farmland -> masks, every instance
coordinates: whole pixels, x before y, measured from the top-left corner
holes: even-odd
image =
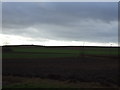
[[[52,86],[48,86],[48,87],[55,88],[55,86],[61,87],[77,87],[82,88],[87,87],[91,88],[96,87],[100,88],[101,87],[117,87],[119,86],[118,81],[118,69],[119,65],[118,56],[119,55],[117,47],[75,47],[69,46],[63,47],[45,46],[47,47],[41,46],[37,46],[31,45],[29,46],[23,45],[19,46],[3,46],[3,55],[2,53],[3,62],[2,60],[3,66],[3,87],[16,87],[13,85],[17,85],[14,83],[19,83],[19,87],[24,86],[23,84],[25,83],[21,82],[21,80],[25,79],[30,82],[32,80],[38,84],[30,83],[35,87],[46,87],[48,84]],[[54,81],[55,82],[59,83],[56,85],[54,85]],[[47,83],[47,85],[45,82],[43,86],[44,79]],[[29,87],[29,83],[27,83],[28,85],[27,86]],[[48,79],[49,82],[47,82]]]

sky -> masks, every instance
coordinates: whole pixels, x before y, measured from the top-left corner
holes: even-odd
[[[2,43],[0,43],[0,45],[10,44],[13,45],[24,45],[29,44],[51,46],[84,46],[82,45],[89,46],[108,46],[112,45],[117,46],[118,44],[118,3],[116,2],[3,2],[2,5],[2,33],[0,32]]]

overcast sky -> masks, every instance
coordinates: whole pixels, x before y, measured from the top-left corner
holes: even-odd
[[[55,46],[58,45],[83,45],[83,43],[88,46],[91,45],[93,46],[98,45],[108,45],[112,44],[117,45],[118,41],[118,3],[116,2],[65,2],[22,2],[6,2],[2,3],[2,35],[1,33],[3,41],[2,44],[3,44],[7,43],[6,42],[10,44],[38,44]]]

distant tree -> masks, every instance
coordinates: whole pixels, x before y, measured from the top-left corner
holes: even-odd
[[[5,45],[7,45],[10,44],[6,41],[2,43]]]
[[[113,44],[111,42],[110,46],[112,47]]]

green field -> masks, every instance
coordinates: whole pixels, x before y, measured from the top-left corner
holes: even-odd
[[[5,58],[51,58],[66,57],[78,57],[82,55],[86,56],[89,55],[95,55],[102,56],[100,55],[105,56],[117,56],[118,54],[118,48],[91,48],[93,47],[89,48],[85,47],[76,49],[60,48],[53,48],[37,47],[30,47],[32,48],[26,47],[28,48],[24,47],[10,47],[12,51],[13,52],[5,53],[2,55],[4,59]]]
[[[2,62],[3,64],[3,83],[3,88],[78,88],[82,88],[86,87],[90,88],[95,87],[99,88],[104,87],[116,87],[118,86],[117,82],[118,70],[118,48],[112,47],[51,47],[31,46],[8,46],[2,48],[3,50],[2,56],[3,60]]]
[[[42,54],[36,53],[38,54],[33,54],[29,53],[31,54],[25,53],[26,54],[21,54],[17,53],[19,54],[13,53],[7,53],[3,55],[3,58],[52,58],[65,57],[74,57],[78,55],[74,54]]]

